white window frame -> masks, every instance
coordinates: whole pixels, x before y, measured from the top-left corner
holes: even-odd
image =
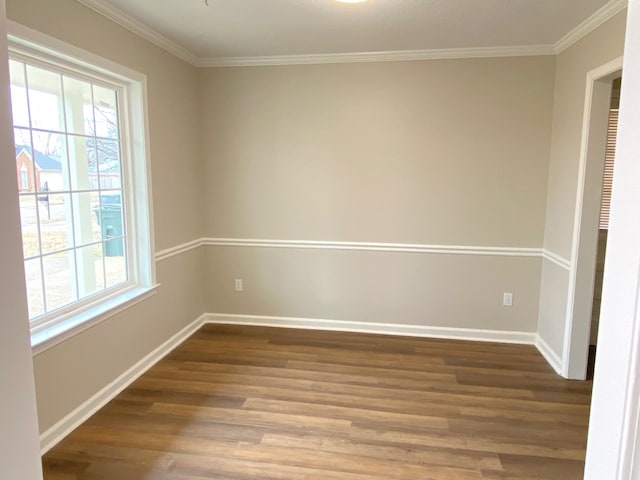
[[[126,238],[128,281],[118,286],[73,303],[68,306],[39,317],[31,325],[31,343],[35,355],[154,295],[159,287],[156,281],[149,149],[146,76],[118,64],[16,23],[8,21],[9,56],[19,60],[43,64],[51,70],[87,78],[96,83],[105,83],[118,92],[119,117],[121,138],[123,198]]]

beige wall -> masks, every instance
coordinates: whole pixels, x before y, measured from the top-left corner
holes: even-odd
[[[202,108],[207,210],[206,235],[212,237],[290,239],[511,247],[540,247],[543,235],[555,61],[553,56],[385,63],[209,69],[202,72]],[[267,315],[536,332],[540,259],[431,254],[208,247],[208,310],[212,312]],[[515,293],[515,308],[502,308],[502,292]],[[233,278],[245,279],[245,291],[233,293]]]
[[[548,345],[558,358],[562,358],[565,324],[564,320],[567,306],[568,295],[569,273],[567,269],[545,259],[541,269],[540,304],[539,308],[538,329],[538,334]]]
[[[235,247],[210,247],[207,253],[208,275],[208,312],[340,320],[346,321],[527,332],[536,332],[540,262],[539,258],[525,258],[454,255],[437,255],[388,252],[344,251],[313,249],[290,250]],[[505,291],[515,292],[514,308],[501,307],[502,295]],[[244,291],[240,293],[234,291],[233,278],[244,278]]]
[[[557,57],[552,142],[549,169],[548,191],[544,248],[568,260],[571,256],[578,175],[587,73],[592,70],[623,55],[626,11],[617,15],[596,29]],[[569,272],[546,261],[543,271],[538,328],[540,336],[550,345],[558,356],[562,358],[569,279]],[[585,196],[593,192],[586,191]]]
[[[554,57],[511,58],[328,65],[208,69],[202,72],[202,103],[206,167],[207,235],[222,237],[330,240],[525,247],[540,247],[543,236],[554,66]]]
[[[153,194],[156,248],[160,250],[195,239],[201,232],[202,204],[198,187],[200,153],[197,111],[198,105],[197,70],[174,56],[142,39],[74,0],[8,0],[7,5],[7,18],[72,44],[137,71],[147,76],[149,125],[151,144]]]
[[[87,8],[72,0],[8,0],[7,17],[12,20],[124,65],[147,76],[151,164],[156,250],[162,250],[201,236],[202,201],[197,187],[201,171],[197,110],[198,98],[196,69]],[[154,297],[35,357],[35,372],[41,433],[47,429],[162,343],[202,313],[200,251],[162,261],[157,265],[158,282],[162,285]]]
[[[557,59],[551,152],[549,170],[547,213],[545,232],[545,248],[565,258],[571,258],[572,238],[578,175],[587,73],[592,70],[623,55],[626,11],[615,16],[559,55]]]
[[[152,298],[94,327],[35,357],[35,370],[40,428],[43,432],[132,366],[143,357],[201,315],[204,309],[201,295],[199,270],[201,262],[201,251],[195,250],[183,255],[171,258],[158,263],[158,278],[161,285],[159,292]]]
[[[566,188],[575,192],[575,169],[564,157],[574,138],[573,117],[584,88],[574,85],[582,70],[599,59],[591,56],[590,36],[621,39],[617,17],[557,59],[553,57],[534,57],[197,70],[72,0],[8,0],[8,18],[147,74],[156,249],[160,250],[204,236],[219,237],[384,242],[501,247],[539,247],[546,235],[545,246],[563,255],[566,251]],[[545,266],[542,287],[553,299],[539,303],[541,260],[522,257],[219,247],[206,247],[158,263],[159,293],[152,298],[34,358],[40,427],[44,431],[204,311],[536,332],[539,306],[544,318],[554,318],[557,279],[544,280],[552,269]],[[548,168],[555,83],[556,101],[551,173]],[[515,292],[514,308],[500,307],[504,291]],[[233,278],[245,279],[245,292],[232,292]]]

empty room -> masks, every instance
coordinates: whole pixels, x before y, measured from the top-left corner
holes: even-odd
[[[42,0],[2,0],[0,130],[3,144],[0,333],[0,478],[9,480],[402,479],[463,480],[640,480],[640,309],[640,172],[638,165],[640,111],[640,0]]]

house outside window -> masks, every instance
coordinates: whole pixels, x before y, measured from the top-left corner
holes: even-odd
[[[29,315],[33,344],[38,344],[107,314],[112,309],[149,292],[154,286],[154,269],[151,240],[144,104],[144,77],[117,66],[115,72],[98,65],[89,65],[85,60],[71,58],[66,52],[53,53],[30,40],[10,37],[10,62],[11,92],[22,226],[23,250]]]

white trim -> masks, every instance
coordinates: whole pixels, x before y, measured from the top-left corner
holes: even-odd
[[[572,240],[571,259],[569,273],[568,291],[564,334],[562,375],[566,378],[580,378],[582,374],[572,371],[571,349],[574,321],[573,317],[575,304],[578,263],[577,261],[581,235],[581,224],[583,212],[584,197],[589,139],[594,85],[597,80],[622,69],[623,57],[619,57],[587,73],[581,140],[581,144],[574,216]]]
[[[640,444],[640,378],[639,374],[640,366],[640,290],[638,290],[634,302],[636,306],[633,319],[632,340],[630,352],[630,364],[625,381],[626,389],[622,425],[622,437],[620,447],[620,461],[619,466],[621,478],[639,478],[631,476],[640,469],[640,452],[638,448]],[[640,271],[636,278],[640,284]]]
[[[65,319],[58,319],[50,325],[44,325],[39,329],[32,329],[31,337],[32,353],[34,357],[79,334],[118,314],[131,308],[156,294],[161,284],[157,284],[149,288],[138,288],[116,295],[112,298],[104,299],[93,307],[78,314],[74,314]]]
[[[283,248],[314,249],[345,250],[372,251],[387,252],[410,253],[437,254],[476,255],[499,256],[536,257],[542,256],[541,249],[537,248],[474,246],[439,245],[392,243],[360,242],[325,241],[297,240],[250,239],[216,238],[203,238],[201,244],[209,246],[252,247]]]
[[[334,331],[356,332],[378,334],[479,341],[484,342],[537,345],[536,333],[522,332],[422,326],[414,325],[343,321],[324,319],[210,313],[202,315],[151,352],[39,436],[42,456],[57,444],[142,375],[165,356],[172,351],[207,323],[216,324],[247,325]]]
[[[538,333],[535,338],[535,345],[538,350],[543,356],[558,375],[562,375],[562,366],[563,364],[562,359],[547,343]]]
[[[571,269],[571,261],[546,249],[542,249],[542,255],[543,259],[547,260],[564,269],[568,271]]]
[[[47,314],[33,321],[31,325],[32,344],[35,355],[95,325],[101,321],[148,298],[157,291],[155,272],[152,214],[151,182],[148,170],[150,168],[146,79],[145,75],[32,29],[14,22],[8,22],[9,52],[29,63],[43,63],[44,67],[61,75],[70,72],[86,77],[93,83],[101,83],[118,92],[122,158],[122,190],[125,194],[125,204],[128,281],[91,297],[73,302],[63,308]]]
[[[432,338],[438,338],[487,342],[522,344],[534,345],[537,334],[528,332],[441,327],[404,324],[394,324],[310,318],[216,313],[209,313],[204,315],[205,323],[272,327],[281,328],[292,328],[316,330],[351,332]]]
[[[576,43],[595,29],[626,8],[629,0],[611,0],[586,20],[570,31],[557,42],[554,47],[555,53],[559,54]]]
[[[178,346],[199,329],[203,325],[205,316],[203,315],[188,325],[131,367],[51,427],[40,436],[41,454],[43,455],[112,399],[159,361]]]
[[[317,241],[307,240],[259,239],[221,238],[210,238],[204,237],[156,252],[155,258],[156,262],[162,261],[203,246],[271,248],[319,249],[390,252],[405,253],[495,256],[536,257],[544,257],[542,248],[475,246],[438,245],[393,243],[359,242]],[[563,267],[568,268],[569,261],[549,252],[554,259],[559,261]]]
[[[7,28],[9,40],[20,48],[28,50],[30,54],[42,53],[46,55],[54,55],[64,62],[64,66],[73,69],[74,65],[93,70],[112,78],[129,83],[133,80],[141,83],[146,82],[146,76],[137,71],[66,42],[11,20],[7,20]],[[38,46],[34,50],[34,44]]]
[[[314,64],[373,62],[448,59],[554,55],[559,54],[615,15],[627,7],[628,0],[612,0],[583,22],[569,32],[553,45],[539,45],[435,49],[325,54],[265,56],[223,57],[199,57],[140,21],[104,0],[75,0],[79,3],[95,11],[128,30],[190,64],[199,68],[242,66]]]
[[[640,434],[638,430],[640,409],[640,225],[637,206],[640,202],[640,174],[637,154],[640,148],[640,91],[637,87],[640,82],[640,0],[632,0],[629,5],[625,43],[622,86],[613,191],[602,296],[600,325],[585,465],[585,480],[638,480],[640,476],[638,461]]]
[[[198,239],[188,242],[157,252],[155,256],[155,261],[157,262],[162,261],[192,250],[202,246],[202,239]]]
[[[345,53],[267,56],[220,57],[200,58],[197,62],[197,66],[201,68],[251,66],[296,65],[305,64],[330,64],[376,62],[416,61],[442,59],[486,58],[503,57],[540,56],[555,55],[555,47],[548,45],[533,45],[531,46],[481,47],[471,48],[455,48],[435,49]]]
[[[199,58],[186,49],[162,35],[143,23],[103,0],[75,0],[79,3],[93,10],[126,29],[170,53],[193,66],[198,66]]]
[[[406,253],[495,256],[536,257],[541,257],[567,270],[571,269],[571,261],[546,249],[537,248],[478,246],[438,245],[418,244],[361,242],[318,241],[306,240],[220,238],[204,237],[156,252],[155,258],[156,262],[162,261],[203,246],[279,248],[316,249],[370,251]]]

